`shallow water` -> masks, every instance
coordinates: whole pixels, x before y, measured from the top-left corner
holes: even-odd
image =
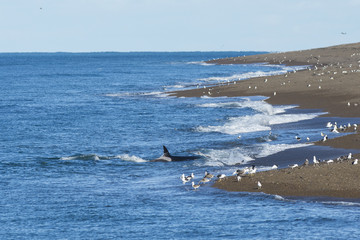
[[[321,113],[316,110],[298,110],[291,106],[272,106],[264,102],[262,97],[244,98],[172,98],[163,93],[167,90],[199,87],[220,82],[224,83],[252,76],[262,76],[293,70],[289,68],[259,64],[218,66],[205,64],[201,61],[214,58],[252,54],[240,52],[196,53],[112,53],[0,54],[0,120],[1,143],[0,168],[0,203],[1,239],[33,239],[102,239],[117,238],[132,239],[149,238],[168,239],[203,238],[250,239],[288,238],[295,239],[325,239],[355,238],[360,232],[353,224],[359,220],[359,202],[313,199],[292,199],[253,193],[230,193],[212,188],[207,184],[196,191],[188,184],[183,185],[179,177],[183,173],[195,172],[197,182],[206,171],[230,174],[238,167],[234,164],[255,164],[263,170],[275,163],[285,166],[293,161],[303,161],[323,148],[308,145],[305,140],[298,142],[294,137],[317,139],[321,131],[329,131],[325,127],[327,121],[336,121],[342,124],[352,123],[353,119],[315,118]],[[162,145],[166,145],[173,155],[201,155],[196,161],[164,163],[148,161],[162,155]],[[318,157],[325,159],[347,151],[325,150]],[[284,150],[294,152],[292,159],[280,154]]]

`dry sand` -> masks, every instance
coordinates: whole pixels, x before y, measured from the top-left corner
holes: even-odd
[[[191,90],[172,92],[171,94],[180,97],[197,97],[208,95],[212,97],[223,96],[233,97],[240,96],[268,96],[267,102],[271,104],[292,105],[297,105],[301,108],[316,109],[326,112],[325,116],[352,117],[360,117],[360,43],[356,43],[316,49],[290,52],[265,54],[208,61],[208,63],[219,64],[244,64],[257,63],[295,65],[308,65],[308,69],[282,75],[252,78],[223,85]],[[246,191],[251,192],[258,191],[285,196],[325,196],[351,198],[360,198],[360,165],[352,165],[350,160],[341,163],[325,164],[318,166],[309,166],[293,169],[283,169],[257,173],[253,177],[245,176],[240,183],[234,182],[235,178],[231,177],[214,184],[215,187],[231,191]],[[360,149],[360,133],[353,134],[344,136],[324,142],[317,142],[316,144],[339,148]],[[256,181],[260,181],[263,185],[262,189],[257,189]]]

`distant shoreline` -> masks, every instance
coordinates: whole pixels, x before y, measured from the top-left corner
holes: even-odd
[[[239,81],[233,84],[210,87],[203,89],[196,89],[172,92],[170,94],[179,97],[199,97],[211,94],[211,98],[225,96],[229,97],[262,96],[268,97],[267,102],[276,105],[297,105],[301,108],[308,109],[318,109],[327,113],[322,116],[360,118],[360,43],[354,43],[323,48],[281,53],[272,53],[207,61],[207,63],[218,64],[241,64],[262,63],[293,66],[308,65],[308,69],[275,76],[258,77]],[[353,198],[360,198],[360,165],[353,165],[348,162],[344,162],[313,167],[309,166],[293,169],[284,169],[257,173],[251,177],[247,176],[239,183],[235,182],[233,177],[228,178],[223,181],[215,183],[214,187],[230,191],[243,191],[254,192],[258,191],[285,196],[323,196]],[[360,134],[358,129],[353,134],[347,135],[324,142],[317,142],[314,144],[346,149],[360,149]],[[262,189],[257,189],[253,182],[259,180],[264,182]],[[358,154],[353,157],[360,158]],[[346,181],[342,181],[346,177]]]

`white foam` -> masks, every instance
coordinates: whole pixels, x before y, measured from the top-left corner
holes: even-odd
[[[235,74],[230,76],[222,77],[213,77],[197,79],[200,81],[207,82],[227,82],[232,81],[241,80],[258,77],[268,76],[284,74],[288,71],[284,70],[279,70],[277,71],[272,71],[268,72],[260,71],[252,72],[248,72],[240,74]]]
[[[274,195],[274,198],[277,200],[284,201],[285,199],[285,198],[279,195]]]
[[[271,131],[271,125],[288,123],[295,122],[312,119],[320,115],[320,113],[310,113],[308,114],[282,114],[278,115],[266,114],[260,114],[250,115],[239,117],[233,117],[228,119],[228,122],[221,126],[200,126],[196,128],[197,131],[202,132],[218,132],[226,134],[233,135],[243,133],[263,131]]]
[[[124,92],[122,93],[109,93],[104,95],[107,97],[116,97],[118,98],[129,97],[148,96],[150,96],[162,98],[169,97],[169,94],[162,92]]]
[[[200,81],[209,82],[226,82],[238,80],[242,80],[252,78],[269,76],[285,74],[285,73],[306,69],[306,67],[302,66],[281,66],[280,70],[271,71],[267,72],[261,71],[252,72],[248,72],[240,74],[235,74],[230,76],[222,77],[213,77],[197,79]],[[277,65],[268,65],[264,64],[264,66],[269,66],[280,67]]]
[[[265,143],[260,145],[262,146],[260,147],[258,153],[255,155],[257,159],[258,158],[266,157],[288,149],[298,148],[303,147],[309,146],[309,144],[273,144]]]
[[[359,207],[360,205],[360,203],[358,202],[354,202],[338,201],[324,201],[321,203],[326,204],[336,205],[349,206],[355,206]]]
[[[209,103],[198,105],[198,107],[217,108],[251,108],[257,111],[270,115],[282,113],[289,109],[293,108],[295,107],[290,105],[284,106],[277,106],[275,107],[269,104],[264,101],[252,101],[248,99],[244,101],[234,102],[214,103]]]
[[[192,62],[187,62],[187,64],[192,64],[204,66],[211,66],[216,64],[207,63],[203,61],[190,61]]]
[[[114,158],[117,158],[125,161],[138,162],[147,162],[147,160],[141,158],[136,156],[125,154],[120,154],[122,155],[118,155]]]
[[[204,162],[198,161],[200,162],[195,163],[200,166],[230,166],[240,164],[244,165],[258,158],[266,157],[288,149],[298,148],[302,147],[309,146],[308,144],[273,144],[265,143],[261,144],[258,144],[245,147],[238,147],[230,149],[210,149],[203,153],[197,153],[205,158]],[[258,171],[266,171],[271,169],[271,167],[262,166],[258,166]]]
[[[101,157],[95,154],[86,154],[82,155],[77,155],[65,157],[61,157],[60,160],[70,161],[73,160],[97,160],[95,161],[102,159],[104,159],[104,157]]]
[[[236,148],[232,149],[224,149],[220,150],[216,149],[211,149],[206,153],[199,153],[199,155],[201,155],[205,157],[205,162],[203,163],[198,162],[198,164],[208,166],[217,166],[234,165],[240,163],[244,164],[250,161],[254,160],[254,159],[247,155],[243,153],[243,149],[241,148]]]

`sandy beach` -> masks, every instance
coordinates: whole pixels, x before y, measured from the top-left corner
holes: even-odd
[[[266,171],[256,173],[252,176],[248,174],[242,177],[239,183],[234,175],[221,181],[217,181],[214,185],[214,187],[230,191],[255,192],[263,192],[269,194],[284,196],[330,197],[341,198],[360,198],[360,164],[352,165],[353,160],[345,160],[341,162],[334,159],[334,163],[329,163],[323,162],[317,165],[311,164],[306,166],[298,165],[300,167]],[[259,190],[257,183],[259,180],[262,186]],[[359,158],[358,154],[352,158]]]
[[[306,69],[281,75],[254,78],[206,88],[174,92],[170,94],[180,97],[200,97],[206,95],[213,97],[262,96],[268,97],[266,101],[274,105],[296,105],[300,108],[309,109],[316,109],[326,113],[323,116],[360,118],[360,43],[350,44],[292,52],[274,53],[213,60],[207,62],[214,64],[281,64],[291,66],[307,66]],[[331,164],[322,163],[318,166],[305,166],[292,169],[288,168],[257,173],[252,176],[244,176],[240,182],[235,181],[235,177],[229,177],[220,182],[215,182],[214,187],[230,191],[262,192],[284,196],[324,196],[346,198],[360,198],[360,165],[352,165],[352,160],[348,160]],[[336,148],[360,150],[360,131],[352,129],[350,134],[344,135],[340,134],[338,138],[317,142],[313,144]],[[259,190],[256,185],[258,180],[264,186]],[[359,158],[360,156],[355,154],[353,158]]]

